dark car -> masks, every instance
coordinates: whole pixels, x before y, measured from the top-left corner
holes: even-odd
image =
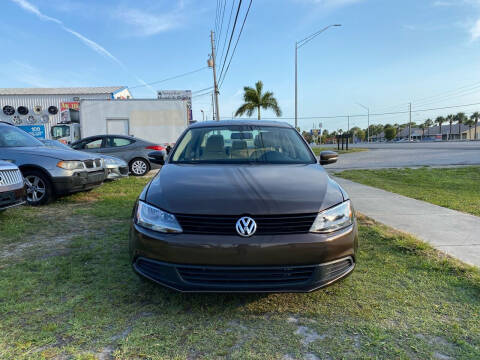
[[[15,206],[21,205],[25,203],[25,187],[23,177],[18,167],[10,162],[0,161],[0,211],[2,211]]]
[[[148,157],[148,153],[154,151],[165,151],[164,147],[153,143],[130,136],[118,135],[99,135],[85,138],[76,142],[72,143],[71,147],[76,150],[91,152],[113,156],[124,160],[129,166],[130,173],[135,176],[144,176],[153,168],[160,167],[151,163]]]
[[[6,160],[13,163],[19,167],[25,180],[27,195],[27,202],[31,205],[41,205],[47,203],[56,196],[92,189],[102,184],[106,176],[102,159],[85,153],[71,150],[58,149],[46,146],[41,142],[32,136],[10,124],[0,122],[0,160]]]
[[[346,192],[330,178],[321,165],[336,162],[337,153],[327,152],[320,154],[320,164],[307,144],[296,130],[288,124],[260,121],[222,121],[195,123],[185,131],[167,159],[162,169],[143,190],[134,208],[130,236],[130,255],[135,271],[147,278],[174,289],[189,292],[309,292],[328,285],[350,274],[355,267],[358,238],[356,222],[352,205]],[[150,158],[162,163],[162,154],[152,153]]]

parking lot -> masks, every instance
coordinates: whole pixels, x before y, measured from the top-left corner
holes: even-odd
[[[406,167],[431,166],[439,167],[465,165],[476,165],[480,164],[480,142],[462,142],[398,143],[365,143],[350,145],[353,148],[357,147],[370,149],[367,151],[342,155],[338,162],[329,166],[328,169],[336,170],[353,169],[370,169],[383,168]],[[336,149],[336,146],[330,145],[329,146]]]
[[[126,359],[189,359],[193,358],[270,359],[400,358],[437,359],[455,358],[474,359],[480,357],[479,317],[480,275],[478,271],[467,267],[434,251],[427,245],[364,218],[360,220],[360,249],[357,269],[350,277],[331,287],[309,294],[253,294],[249,295],[185,294],[173,292],[148,281],[143,281],[132,271],[128,256],[128,234],[133,203],[148,179],[144,178],[128,178],[104,185],[90,192],[73,195],[41,208],[23,207],[0,213],[0,313],[0,359]]]

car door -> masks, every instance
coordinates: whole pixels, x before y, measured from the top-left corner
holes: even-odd
[[[73,149],[82,151],[98,153],[102,153],[103,148],[104,144],[104,137],[93,137],[82,140],[81,142],[80,142],[72,146]]]
[[[133,147],[134,149],[135,140],[123,137],[115,136],[107,136],[106,138],[104,152],[105,154],[120,158],[127,162],[133,159],[132,152]]]

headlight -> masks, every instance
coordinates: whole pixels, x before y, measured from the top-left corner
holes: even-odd
[[[161,210],[157,208],[147,204],[139,200],[136,216],[136,223],[141,226],[158,232],[167,233],[180,233],[183,231],[181,227],[177,221],[174,215]]]
[[[347,227],[353,223],[353,213],[350,201],[348,200],[334,207],[324,211],[318,214],[309,232],[322,233],[329,233]]]
[[[68,170],[84,169],[84,165],[83,162],[79,161],[61,161],[57,163],[57,167],[62,168]]]
[[[105,165],[113,165],[122,166],[126,166],[126,162],[120,159],[106,158],[102,159],[104,160]]]

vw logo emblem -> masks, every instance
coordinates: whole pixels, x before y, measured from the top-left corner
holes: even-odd
[[[255,221],[252,218],[248,217],[243,217],[236,221],[236,230],[239,235],[243,237],[249,237],[253,235],[256,231],[257,229],[257,225]]]

